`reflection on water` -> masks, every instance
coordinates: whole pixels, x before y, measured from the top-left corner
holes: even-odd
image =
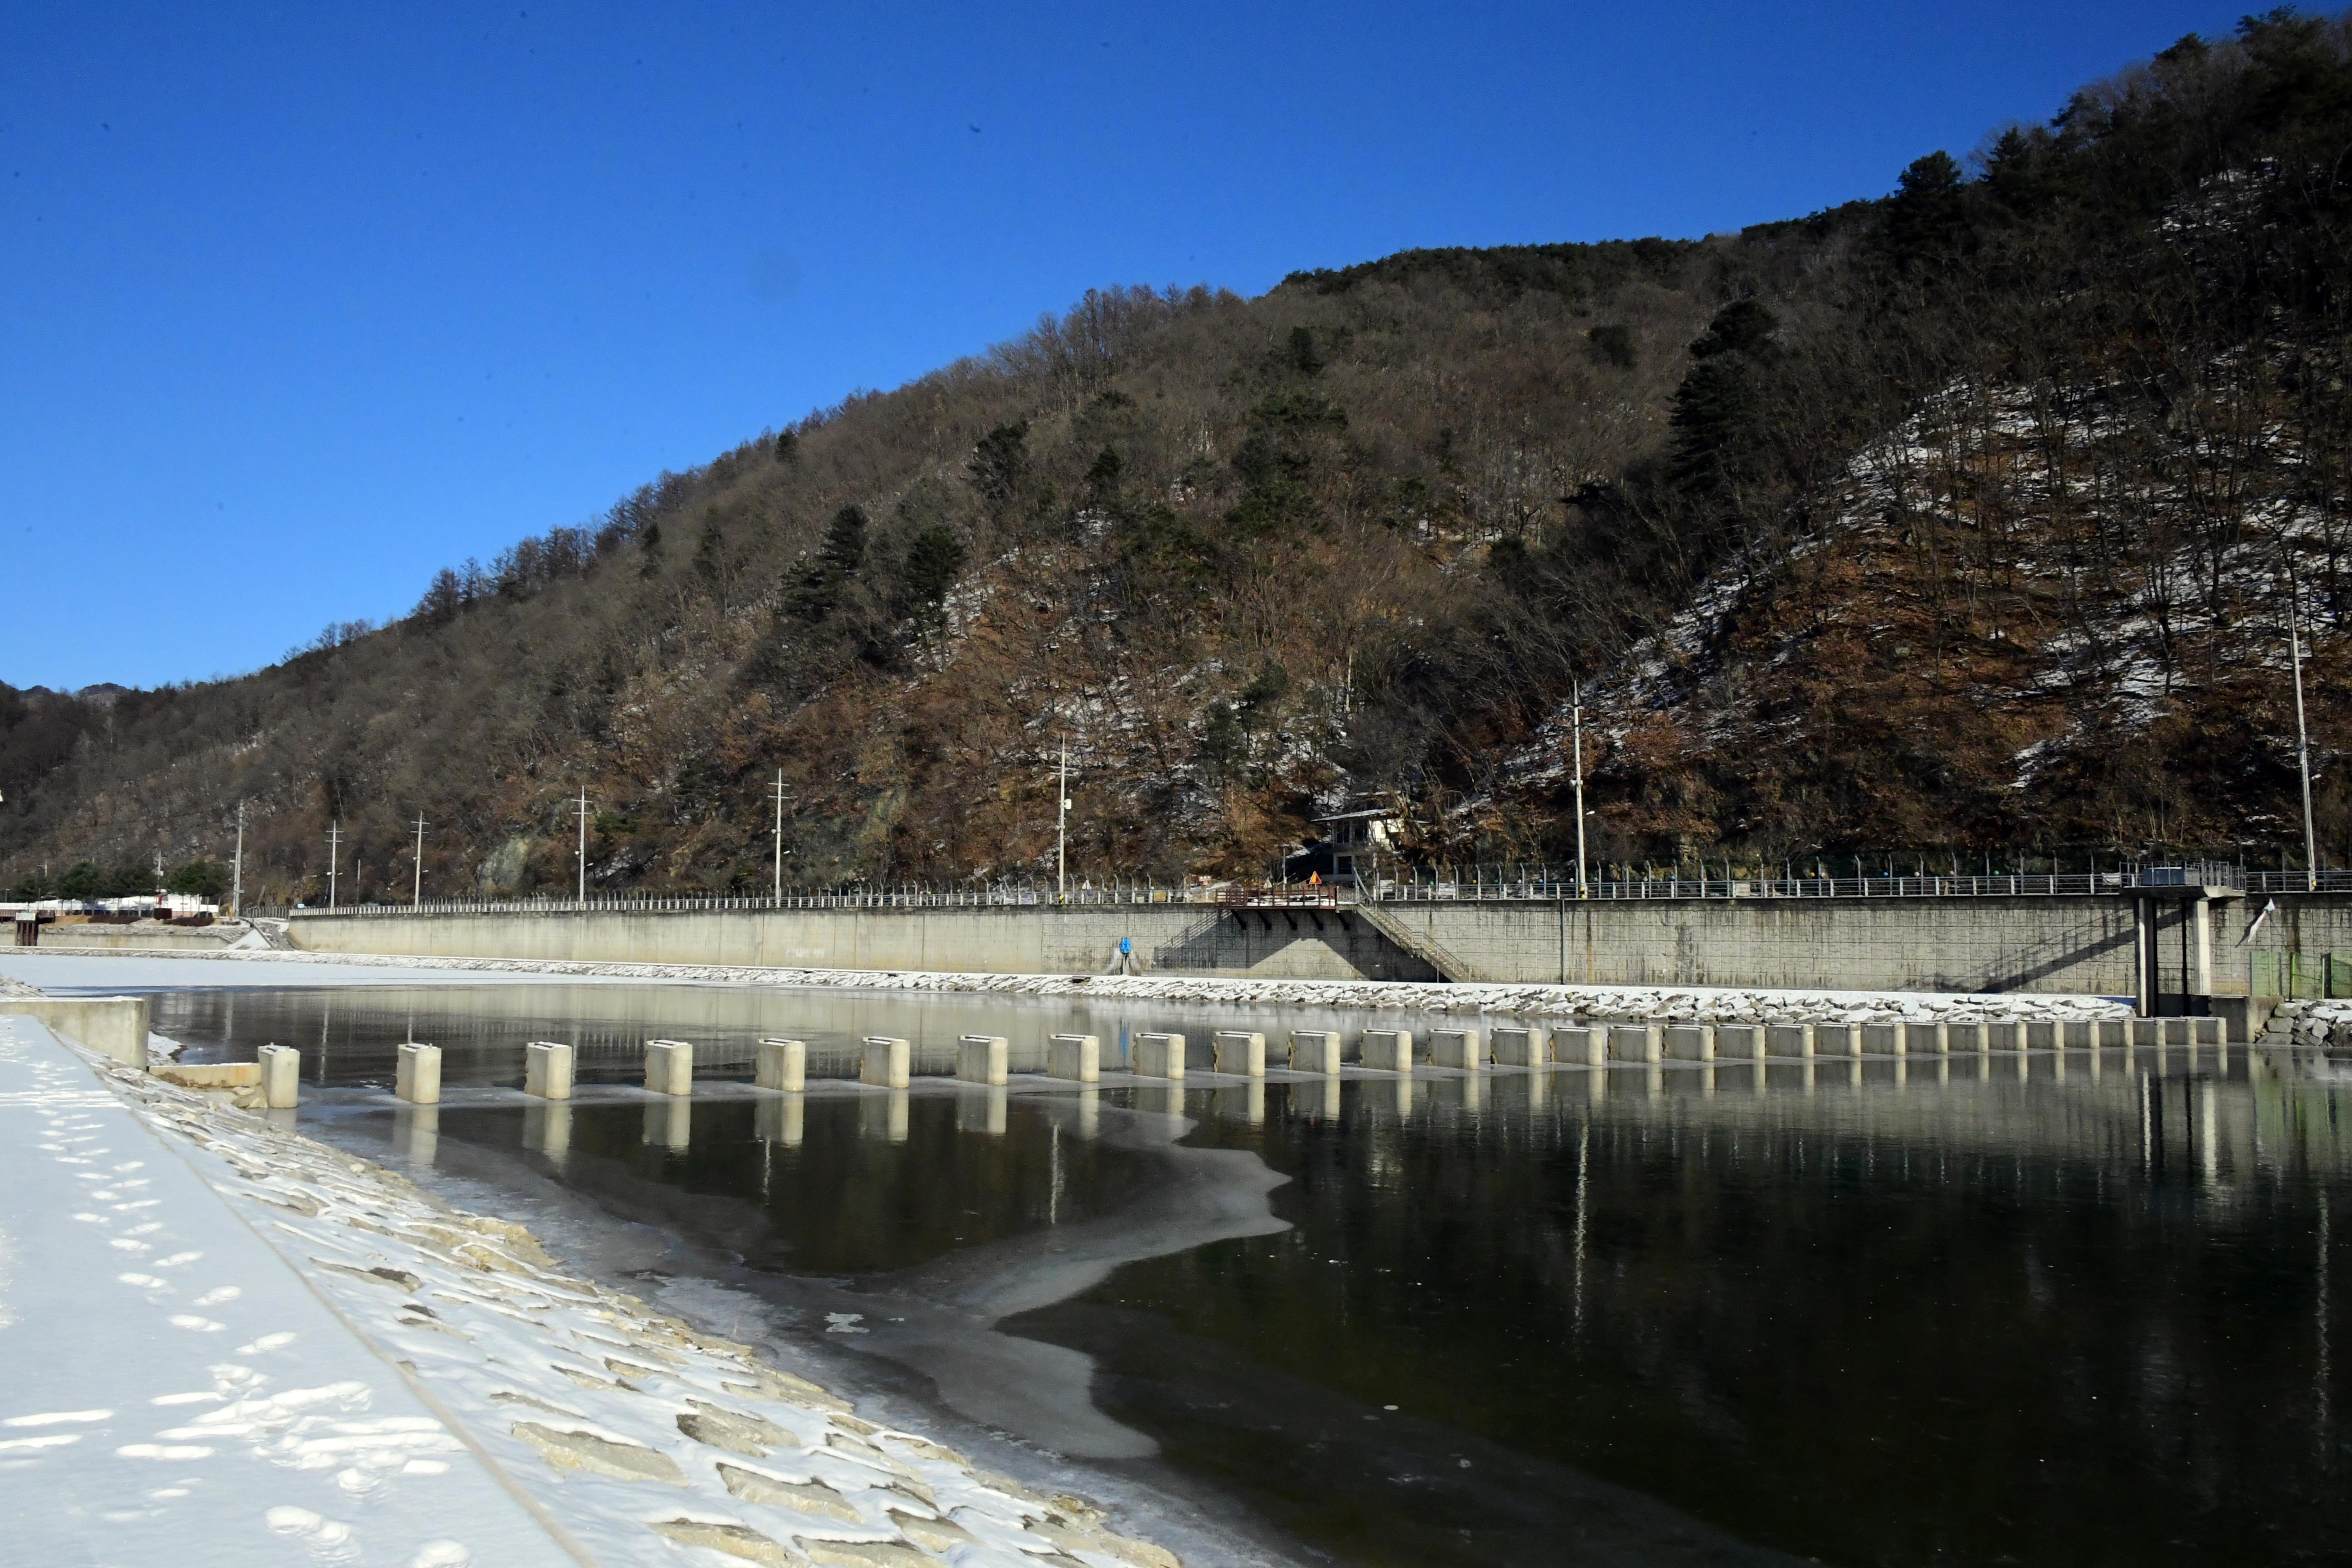
[[[1323,1554],[1359,1563],[1770,1562],[2265,1563],[2336,1558],[2352,1534],[2332,1287],[2352,1160],[2352,1093],[2315,1064],[2186,1047],[1384,1078],[961,1089],[931,1080],[898,1092],[820,1081],[803,1097],[726,1086],[686,1102],[593,1085],[630,1079],[646,1033],[743,1045],[770,1033],[809,1038],[813,1076],[845,1077],[863,1033],[908,1035],[940,1072],[958,1032],[1004,1033],[1019,1054],[1058,1028],[1100,1033],[1108,1061],[1129,1029],[1234,1027],[1238,1013],[949,1000],[549,988],[478,993],[240,994],[159,998],[159,1030],[235,1053],[313,1030],[330,1083],[382,1082],[403,1034],[441,1041],[451,1084],[519,1083],[524,1038],[613,1042],[571,1107],[496,1093],[393,1113],[357,1091],[306,1101],[305,1117],[358,1147],[524,1185],[553,1175],[608,1215],[656,1225],[709,1268],[810,1314],[865,1314],[866,1348],[923,1371],[954,1409],[1104,1461],[1214,1489]],[[1370,1020],[1259,1014],[1241,1027],[1359,1027]],[[1171,1110],[1197,1123],[1175,1150],[1149,1133]],[[1241,1181],[1261,1161],[1284,1184]]]

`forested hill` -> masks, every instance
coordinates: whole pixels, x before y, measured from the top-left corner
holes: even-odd
[[[1073,759],[1072,868],[1093,876],[1256,871],[1310,836],[1316,812],[1368,795],[1402,802],[1427,858],[1558,860],[1571,839],[1562,725],[1573,679],[1594,724],[1595,853],[1612,860],[1786,859],[1876,848],[2117,853],[2242,845],[2265,859],[2299,835],[2286,632],[2292,583],[2310,630],[2309,699],[2326,854],[2352,855],[2341,756],[2352,739],[2347,303],[2352,282],[2352,26],[2280,12],[2084,89],[2053,122],[2000,133],[1969,167],[1930,153],[1884,199],[1701,241],[1419,251],[1291,278],[1255,300],[1213,290],[1103,289],[1014,342],[887,394],[864,395],[641,489],[600,518],[443,575],[395,625],[342,627],[252,677],[156,691],[0,694],[0,879],[225,857],[245,800],[249,897],[319,897],[331,820],[342,828],[343,896],[407,894],[412,818],[424,817],[427,893],[571,888],[574,799],[591,803],[590,880],[601,889],[764,890],[778,771],[793,885],[1050,872],[1058,749]]]

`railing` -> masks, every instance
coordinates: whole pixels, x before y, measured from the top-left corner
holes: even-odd
[[[1555,902],[1578,900],[1572,881],[1555,873],[1515,879],[1386,880],[1360,887],[1346,883],[1115,884],[1055,889],[1015,883],[961,888],[921,886],[766,897],[516,899],[258,910],[257,914],[314,918],[421,914],[625,913],[802,910],[1092,908],[1171,904],[1233,908],[1333,908],[1366,903]],[[1598,901],[2113,897],[2145,892],[2178,897],[2205,887],[2259,892],[2304,892],[2306,876],[2295,871],[2247,872],[2231,864],[2133,868],[2115,871],[1948,876],[1722,878],[1659,877],[1588,882],[1584,898]],[[2352,892],[2352,870],[2319,873],[2321,891]]]
[[[2247,872],[2245,882],[2246,890],[2251,893],[2298,893],[2313,890],[2326,892],[2352,892],[2352,869],[2323,869],[2315,874],[2299,870]],[[2315,879],[2317,885],[2315,890],[2311,885]]]

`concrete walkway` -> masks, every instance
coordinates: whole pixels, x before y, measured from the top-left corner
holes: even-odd
[[[228,1204],[39,1023],[0,1016],[0,1558],[53,1568],[125,1564],[406,1564],[413,1568],[577,1563],[535,1511]]]

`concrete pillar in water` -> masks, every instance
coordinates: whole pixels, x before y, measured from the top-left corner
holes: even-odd
[[[1774,1024],[1766,1026],[1767,1046],[1770,1056],[1811,1059],[1816,1055],[1818,1047],[1814,1026],[1808,1022]]]
[[[1717,1059],[1762,1062],[1766,1056],[1766,1033],[1763,1026],[1749,1024],[1717,1026],[1716,1032]]]
[[[397,1047],[394,1094],[396,1099],[416,1105],[436,1105],[440,1100],[441,1050],[437,1046],[407,1041]]]
[[[2061,1038],[2060,1026],[2056,1022],[2049,1020],[2029,1020],[2026,1025],[2026,1048],[2035,1050],[2054,1049],[2059,1047]]]
[[[887,1037],[868,1037],[863,1042],[859,1082],[867,1086],[903,1090],[909,1083],[911,1068],[911,1045],[908,1039]]]
[[[293,1109],[299,1104],[300,1056],[295,1048],[273,1045],[263,1046],[258,1053],[266,1108],[274,1110]]]
[[[2129,1021],[2130,1044],[2137,1046],[2160,1046],[2163,1042],[2164,1020],[2151,1017],[2137,1017]]]
[[[1492,1050],[1496,1065],[1538,1068],[1549,1066],[1550,1041],[1540,1026],[1504,1026],[1492,1030]]]
[[[2017,1020],[1995,1019],[1981,1025],[1986,1043],[1984,1049],[1995,1051],[2021,1051],[2026,1047],[2026,1025]]]
[[[1596,1068],[1606,1067],[1608,1044],[1607,1029],[1585,1025],[1559,1027],[1553,1032],[1552,1044],[1555,1060]]]
[[[1655,1064],[1663,1059],[1663,1026],[1655,1024],[1612,1024],[1608,1028],[1610,1057],[1614,1060]]]
[[[1717,1048],[1717,1032],[1712,1026],[1701,1024],[1667,1026],[1662,1032],[1662,1052],[1664,1057],[1673,1059],[1711,1063],[1715,1059]]]
[[[692,1091],[694,1049],[691,1042],[666,1039],[649,1039],[646,1044],[645,1067],[645,1086],[649,1092],[673,1096],[688,1096]]]
[[[1370,1030],[1363,1035],[1360,1049],[1361,1064],[1368,1068],[1409,1074],[1413,1067],[1412,1034],[1406,1030]],[[1408,1091],[1404,1103],[1409,1107],[1411,1096]]]
[[[1481,1032],[1475,1029],[1433,1030],[1430,1036],[1430,1059],[1433,1066],[1474,1071],[1483,1068],[1486,1064],[1485,1040]]]
[[[803,1142],[805,1098],[801,1092],[786,1092],[773,1096],[762,1096],[755,1103],[755,1135],[765,1142],[796,1147]]]
[[[1184,1035],[1174,1033],[1139,1033],[1132,1038],[1130,1069],[1135,1076],[1181,1081],[1185,1073],[1186,1042]]]
[[[648,1101],[645,1104],[643,1142],[674,1151],[685,1150],[690,1143],[692,1102],[689,1095],[668,1090],[658,1090],[665,1097]]]
[[[566,1101],[572,1098],[576,1050],[571,1044],[553,1042],[530,1042],[526,1047],[524,1092],[538,1099]]]
[[[1927,1044],[1937,1056],[1948,1056],[1952,1050],[1951,1026],[1948,1021],[1938,1021],[1931,1025],[1914,1026],[1927,1032]]]
[[[1862,1025],[1864,1049],[1871,1054],[1900,1057],[1906,1055],[1906,1043],[1904,1026],[1901,1022],[1879,1022]]]
[[[861,1135],[869,1138],[880,1138],[894,1143],[906,1142],[908,1136],[910,1096],[903,1086],[880,1094],[861,1097],[859,1108]]]
[[[1089,1034],[1055,1034],[1048,1038],[1046,1076],[1055,1079],[1086,1083],[1098,1082],[1100,1048],[1099,1037]]]
[[[2217,1016],[2200,1016],[2187,1019],[2191,1030],[2191,1038],[2195,1043],[2218,1047],[2226,1044],[2224,1030],[2226,1020]]]
[[[1265,1036],[1261,1033],[1236,1031],[1217,1031],[1213,1034],[1212,1050],[1213,1071],[1262,1079],[1265,1073]]]
[[[1005,1085],[1009,1075],[1009,1042],[1005,1037],[965,1035],[959,1038],[957,1076],[961,1081],[990,1086]]]
[[[2061,1026],[2061,1038],[2065,1048],[2095,1048],[2097,1044],[2097,1020],[2065,1020]]]
[[[1862,1027],[1858,1025],[1843,1022],[1816,1024],[1814,1029],[1817,1050],[1821,1055],[1858,1059],[1863,1052]]]
[[[1328,1031],[1292,1031],[1288,1040],[1289,1065],[1292,1071],[1335,1076],[1340,1071],[1341,1040],[1339,1033]]]
[[[572,1105],[567,1101],[551,1100],[527,1106],[524,1114],[523,1140],[525,1147],[541,1152],[560,1166],[567,1157],[572,1127]]]
[[[425,1101],[397,1109],[394,1117],[394,1142],[412,1162],[426,1164],[432,1163],[437,1152],[437,1102]]]
[[[999,1136],[1006,1131],[1009,1099],[1009,1090],[1000,1084],[983,1087],[979,1092],[965,1091],[957,1096],[956,1122],[958,1130]]]
[[[806,1075],[806,1046],[804,1041],[794,1039],[761,1039],[755,1049],[755,1085],[760,1088],[786,1092],[799,1092],[804,1090]]]

